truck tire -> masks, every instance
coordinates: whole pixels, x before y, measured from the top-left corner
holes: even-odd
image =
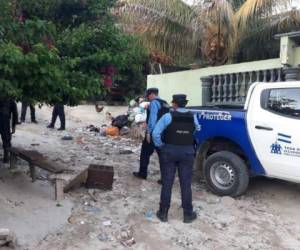
[[[227,196],[236,197],[242,195],[246,190],[248,186],[249,182],[249,172],[247,167],[244,161],[237,155],[231,152],[227,151],[220,151],[209,156],[204,164],[204,174],[205,180],[210,190],[214,193],[221,196]]]

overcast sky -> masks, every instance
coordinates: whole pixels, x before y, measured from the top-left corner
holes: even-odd
[[[300,1],[298,0],[293,0],[293,7],[296,7],[300,9]],[[189,4],[194,4],[192,3],[197,2],[197,0],[181,0]]]

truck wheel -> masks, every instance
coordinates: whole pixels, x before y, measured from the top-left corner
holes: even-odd
[[[248,169],[244,161],[237,155],[231,152],[227,151],[220,151],[209,156],[204,164],[204,176],[207,184],[210,190],[215,194],[223,196],[228,195],[234,197],[242,195],[246,190],[248,186],[249,180],[249,174]]]

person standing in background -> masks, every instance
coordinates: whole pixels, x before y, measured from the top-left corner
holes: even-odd
[[[65,118],[64,105],[62,104],[55,104],[53,108],[51,123],[46,127],[49,128],[54,129],[57,117],[59,117],[60,121],[60,128],[58,130],[60,131],[65,130]]]
[[[0,131],[3,147],[4,154],[3,157],[3,161],[4,163],[8,163],[9,159],[9,150],[11,146],[11,135],[15,133],[15,129],[17,124],[18,124],[18,117],[17,106],[14,100],[7,98],[3,97],[1,98],[0,99]]]
[[[24,123],[26,119],[26,114],[28,106],[30,108],[31,120],[32,123],[37,123],[35,115],[35,109],[34,105],[29,103],[25,101],[22,102],[21,113],[21,122]]]
[[[138,178],[145,179],[147,178],[149,161],[151,156],[155,150],[159,157],[159,150],[156,149],[153,143],[151,136],[156,123],[160,118],[165,113],[169,112],[169,106],[166,101],[160,99],[158,95],[160,91],[156,88],[150,88],[146,90],[146,94],[145,96],[150,103],[150,104],[147,110],[147,117],[146,122],[147,126],[146,130],[146,134],[142,144],[140,156],[140,166],[138,172],[133,172],[133,175]],[[161,183],[161,180],[158,181]]]

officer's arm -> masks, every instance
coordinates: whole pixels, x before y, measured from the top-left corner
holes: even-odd
[[[150,135],[152,133],[154,128],[157,121],[157,117],[158,111],[160,108],[160,103],[156,100],[155,100],[150,103],[150,113],[149,117],[147,130]]]
[[[199,122],[198,118],[196,114],[194,114],[193,117],[194,117],[195,131],[200,131],[201,129],[201,124]]]
[[[18,122],[18,115],[17,106],[15,101],[11,101],[10,104],[10,111],[12,115],[12,127],[15,127]]]
[[[157,123],[153,131],[152,136],[153,141],[155,146],[159,148],[163,146],[164,145],[161,138],[161,135],[163,132],[171,122],[172,120],[171,114],[170,113],[166,113],[168,114],[163,115],[159,121]]]

